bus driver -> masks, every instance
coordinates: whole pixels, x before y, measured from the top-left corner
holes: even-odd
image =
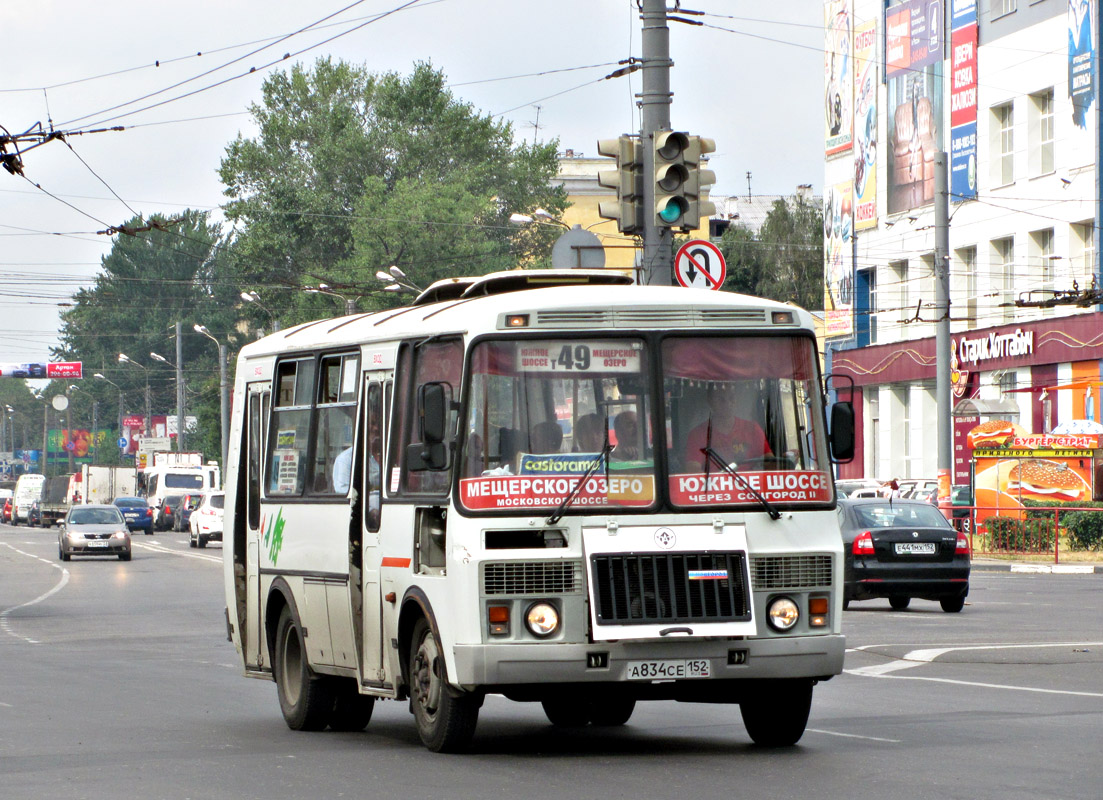
[[[709,427],[711,423],[711,446],[726,464],[731,464],[772,455],[772,451],[762,429],[757,423],[739,416],[754,408],[755,397],[752,383],[745,381],[735,383],[719,383],[711,385],[706,392],[710,417],[698,425],[689,433],[684,460],[685,469],[705,472],[707,457],[703,452],[709,442]]]

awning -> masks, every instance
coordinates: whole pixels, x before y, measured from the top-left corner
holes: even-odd
[[[952,411],[953,416],[971,416],[982,415],[1008,417],[1018,417],[1020,413],[1018,405],[1013,401],[1006,398],[994,399],[966,398],[957,403]]]

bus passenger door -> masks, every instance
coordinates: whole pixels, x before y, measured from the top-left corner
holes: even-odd
[[[362,646],[361,651],[363,680],[367,684],[379,684],[385,681],[383,658],[385,636],[382,625],[382,604],[380,580],[381,553],[379,532],[381,519],[383,444],[383,380],[386,376],[382,373],[367,373],[365,377],[363,415],[361,429],[364,433],[363,461],[361,495],[363,499],[360,530],[362,539]]]
[[[247,400],[245,441],[247,450],[243,455],[247,465],[245,530],[246,574],[246,623],[244,627],[242,644],[246,668],[253,669],[269,668],[262,630],[261,607],[261,591],[259,571],[259,554],[261,531],[261,485],[263,470],[264,447],[270,400],[270,384],[266,382],[247,385]]]

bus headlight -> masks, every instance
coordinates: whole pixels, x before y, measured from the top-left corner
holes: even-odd
[[[525,616],[526,627],[535,637],[544,638],[551,636],[558,630],[560,622],[558,613],[555,607],[547,602],[538,602],[529,607]]]
[[[771,601],[767,609],[767,617],[769,625],[777,631],[787,631],[795,625],[799,618],[799,609],[796,603],[788,597],[782,596]]]

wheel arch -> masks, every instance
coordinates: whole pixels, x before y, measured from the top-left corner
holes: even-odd
[[[296,603],[291,588],[285,579],[281,576],[275,578],[269,590],[265,606],[264,622],[265,636],[269,658],[269,666],[273,667],[275,655],[275,639],[280,616],[284,608],[289,609],[294,624],[302,631],[302,626]]]
[[[439,643],[440,639],[439,628],[429,599],[421,589],[415,586],[408,589],[403,597],[399,613],[398,628],[398,650],[401,672],[401,684],[402,694],[408,693],[409,679],[409,657],[414,629],[418,620],[424,618]]]

